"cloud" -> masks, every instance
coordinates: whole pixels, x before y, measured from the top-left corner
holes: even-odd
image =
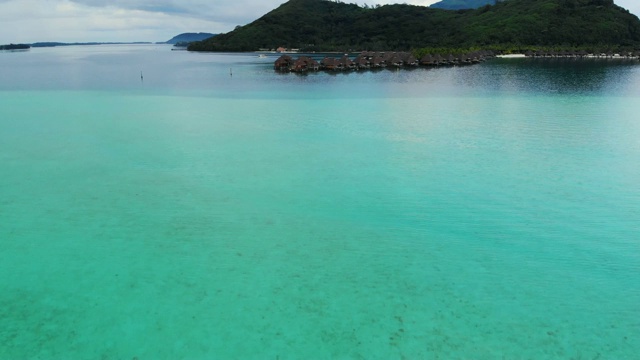
[[[152,2],[135,0],[127,1],[117,0],[113,1],[93,0],[70,0],[75,3],[92,7],[96,7],[100,8],[109,7],[132,10],[136,10],[152,12],[157,12],[171,14],[185,14],[194,13],[197,7],[201,6],[205,2],[199,1],[185,1],[179,2],[168,0],[161,0]],[[186,2],[189,6],[184,6]]]
[[[112,1],[98,0],[70,0],[78,4],[96,8],[102,8],[111,7],[129,10],[136,10],[154,13],[161,13],[169,15],[175,15],[206,19],[213,22],[240,24],[245,24],[251,21],[279,5],[281,1],[277,0],[266,1],[244,0],[225,1],[187,0],[180,1],[172,0],[156,0],[152,1],[144,0],[116,0]]]
[[[185,13],[172,13],[165,11],[139,9],[106,5],[97,7],[66,0],[49,1],[37,0],[0,0],[0,43],[6,43],[50,41],[75,42],[98,41],[164,41],[182,32],[197,31],[222,32],[234,27],[230,24],[216,22],[201,16],[192,16]]]
[[[186,16],[205,19],[221,23],[244,25],[254,20],[282,4],[287,0],[219,0],[215,1],[207,0],[150,0],[70,0],[76,3],[88,6],[101,8],[108,7],[115,7],[130,10],[136,10]],[[407,3],[418,5],[428,5],[438,0],[414,0]],[[369,4],[379,3],[383,4],[394,3],[394,1],[374,1]],[[364,4],[369,2],[362,0],[356,0],[355,3]]]

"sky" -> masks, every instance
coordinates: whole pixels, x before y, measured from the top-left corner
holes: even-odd
[[[17,43],[28,43],[48,41],[71,42],[127,42],[142,41],[155,42],[166,41],[176,35],[186,32],[198,32],[221,33],[233,30],[235,26],[248,24],[286,1],[287,0],[0,0],[0,44]],[[380,0],[343,0],[343,2],[373,5],[378,4],[404,3],[427,6],[439,0],[414,0],[402,1]],[[615,0],[616,4],[629,10],[636,15],[640,15],[640,0]]]

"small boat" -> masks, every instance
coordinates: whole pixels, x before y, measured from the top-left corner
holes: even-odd
[[[266,58],[268,57],[264,54],[259,54],[259,56],[257,57],[262,58]]]

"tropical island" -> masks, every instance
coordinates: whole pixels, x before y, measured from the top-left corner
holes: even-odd
[[[640,20],[627,10],[614,4],[613,0],[506,0],[475,9],[451,10],[401,4],[378,6],[361,6],[326,0],[290,0],[251,23],[224,34],[189,44],[188,51],[216,51],[235,52],[294,48],[304,52],[405,51],[410,51],[417,57],[429,53],[456,53],[489,50],[499,53],[515,53],[555,51],[567,51],[595,53],[633,52],[640,48]]]

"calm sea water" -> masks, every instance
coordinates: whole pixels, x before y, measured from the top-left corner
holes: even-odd
[[[166,45],[49,48],[0,54],[0,359],[637,359],[640,351],[640,70],[638,61],[494,60],[478,66],[339,74],[280,75],[271,70],[273,58],[261,59],[253,54],[197,54],[170,50]]]

